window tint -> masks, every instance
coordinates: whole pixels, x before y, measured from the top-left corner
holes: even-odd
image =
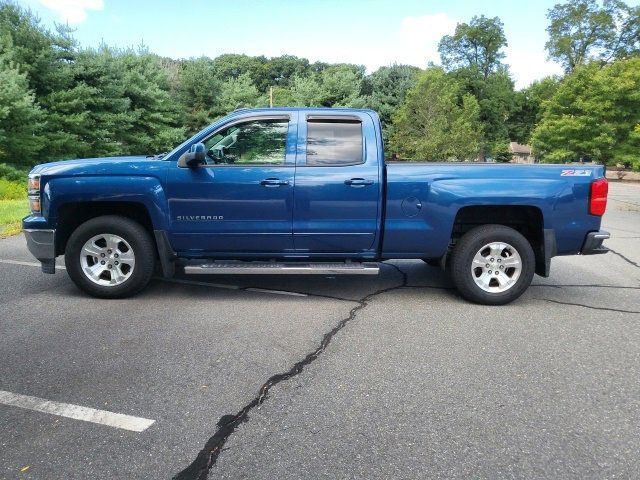
[[[234,125],[217,133],[205,141],[207,164],[248,165],[282,165],[285,161],[285,151],[288,126],[288,120],[260,120]]]
[[[325,120],[321,121],[307,121],[307,165],[316,166],[330,166],[351,165],[363,163],[362,142],[362,130],[360,122],[352,121],[338,121]]]

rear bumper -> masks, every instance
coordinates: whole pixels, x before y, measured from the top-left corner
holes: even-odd
[[[581,254],[584,255],[602,254],[606,253],[610,250],[602,245],[603,241],[611,237],[610,236],[609,232],[601,230],[600,231],[588,233],[585,239],[585,241],[581,250]]]
[[[28,248],[32,255],[42,263],[42,271],[45,273],[55,273],[55,229],[25,229],[24,232]]]

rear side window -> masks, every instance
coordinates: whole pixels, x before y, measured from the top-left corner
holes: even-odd
[[[306,165],[311,166],[343,166],[363,163],[363,150],[362,125],[360,121],[328,120],[309,120],[307,124],[307,156]]]

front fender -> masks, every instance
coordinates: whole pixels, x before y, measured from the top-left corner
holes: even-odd
[[[115,202],[135,202],[145,206],[151,219],[154,230],[167,230],[167,202],[164,190],[158,178],[151,176],[80,176],[78,177],[54,178],[48,181],[44,188],[43,195],[43,214],[49,225],[55,225],[60,207],[68,203]]]

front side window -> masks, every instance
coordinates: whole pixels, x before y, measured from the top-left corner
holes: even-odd
[[[258,120],[245,123],[236,124],[218,132],[204,142],[206,150],[206,161],[208,165],[283,165],[285,161],[286,142],[288,126],[288,120]]]
[[[311,166],[343,166],[363,163],[363,144],[361,123],[357,121],[333,120],[309,120],[307,124],[307,156],[306,165]]]

